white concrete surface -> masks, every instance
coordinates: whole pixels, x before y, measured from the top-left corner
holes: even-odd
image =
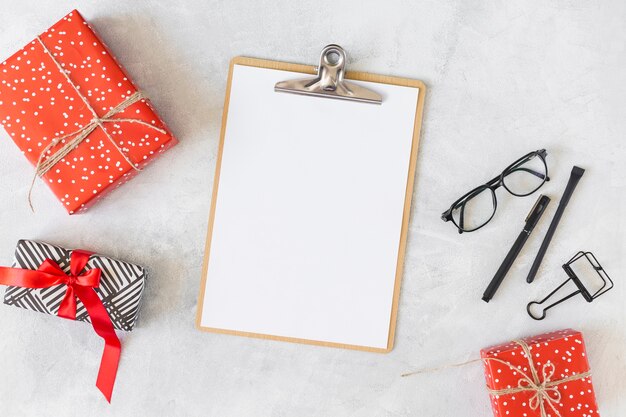
[[[578,0],[513,2],[489,1],[358,2],[240,1],[7,1],[0,15],[0,55],[5,58],[75,6],[89,19],[180,139],[181,144],[86,214],[70,218],[43,185],[37,186],[34,215],[25,202],[32,169],[3,131],[0,136],[0,264],[9,264],[18,238],[42,239],[59,244],[95,250],[148,266],[151,274],[137,330],[123,337],[124,351],[112,405],[107,405],[94,385],[102,343],[87,326],[0,305],[0,415],[5,416],[359,416],[431,416],[470,417],[491,415],[480,364],[407,378],[399,377],[403,372],[476,358],[481,347],[520,336],[571,326],[584,332],[602,416],[626,415],[626,319],[625,298],[626,124],[626,28],[626,3],[617,0],[593,1]],[[241,55],[315,64],[320,48],[333,41],[348,49],[350,69],[419,78],[429,86],[418,166],[395,349],[384,355],[203,333],[193,328],[228,62],[232,56]],[[489,178],[522,153],[545,146],[553,180],[542,189],[556,200],[562,192],[573,163],[587,168],[533,286],[523,280],[549,222],[543,219],[494,300],[488,306],[479,298],[517,233],[535,197],[518,199],[499,191],[500,206],[494,222],[479,232],[460,236],[438,216],[459,194]],[[579,249],[593,250],[617,283],[614,290],[590,305],[579,299],[562,306],[541,323],[526,316],[525,303],[550,291],[564,276],[559,266]]]

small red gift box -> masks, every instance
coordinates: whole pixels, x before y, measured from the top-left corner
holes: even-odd
[[[83,211],[106,193],[127,181],[160,153],[177,143],[148,101],[137,89],[104,44],[75,9],[0,65],[0,123],[31,163],[36,166],[36,173],[43,178],[70,214]]]
[[[567,329],[518,340],[481,350],[481,354],[484,364],[487,387],[490,393],[493,412],[495,417],[599,417],[582,333],[571,329]]]

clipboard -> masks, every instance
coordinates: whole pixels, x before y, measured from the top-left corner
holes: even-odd
[[[376,352],[389,352],[393,348],[426,85],[417,80],[358,72],[345,72],[346,52],[338,45],[328,45],[322,52],[319,67],[236,56],[230,64],[209,218],[196,321],[197,329],[210,332]]]

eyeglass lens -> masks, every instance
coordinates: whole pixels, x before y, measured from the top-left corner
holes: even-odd
[[[472,231],[484,225],[491,219],[495,212],[496,205],[495,198],[495,194],[490,187],[485,187],[481,189],[478,189],[453,209],[452,214],[454,223],[460,228],[465,231]]]
[[[529,195],[538,190],[546,180],[547,174],[547,168],[544,160],[535,153],[528,160],[522,161],[508,170],[503,178],[503,186],[511,193],[518,196],[524,196]]]

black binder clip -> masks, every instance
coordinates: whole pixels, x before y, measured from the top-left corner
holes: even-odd
[[[613,282],[591,252],[586,252],[580,251],[562,267],[564,269],[569,278],[560,285],[546,297],[540,301],[534,301],[527,304],[527,313],[535,320],[543,320],[546,316],[546,311],[559,304],[578,294],[582,295],[588,303],[592,301],[613,288]],[[572,265],[578,260],[586,260],[590,263],[592,267],[597,273],[600,279],[596,290],[592,292],[584,285],[580,278],[572,269]],[[569,282],[571,279],[578,289],[570,294],[551,304],[541,310],[541,316],[537,316],[532,313],[531,308],[534,305],[540,306],[546,302]]]

